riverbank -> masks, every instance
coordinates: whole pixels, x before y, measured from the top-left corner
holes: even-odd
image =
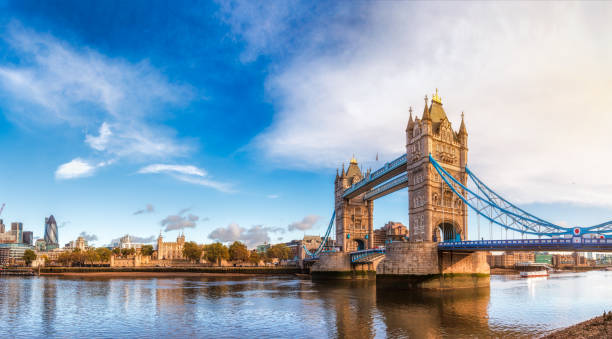
[[[131,277],[135,278],[142,277],[189,277],[212,276],[242,276],[265,275],[292,275],[299,274],[303,271],[299,268],[283,267],[181,267],[136,267],[130,268],[90,267],[46,267],[40,269],[40,275],[45,276],[64,276],[97,277]]]
[[[555,339],[570,338],[575,339],[598,338],[610,338],[612,335],[612,312],[608,312],[608,313],[575,325],[556,331],[542,338],[545,339]]]

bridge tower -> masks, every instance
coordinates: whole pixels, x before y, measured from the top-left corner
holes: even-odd
[[[337,173],[335,181],[335,199],[336,221],[336,245],[341,247],[343,252],[350,252],[365,249],[373,248],[373,200],[363,200],[365,192],[351,199],[343,199],[343,192],[352,185],[362,180],[369,173],[362,173],[354,156],[350,162],[348,169],[345,171],[343,164],[341,173]]]
[[[430,153],[448,172],[465,185],[467,181],[466,165],[468,148],[467,143],[468,136],[463,117],[458,131],[453,130],[444,110],[437,88],[429,106],[427,96],[425,96],[425,105],[422,117],[413,120],[412,109],[406,131],[407,171],[408,177],[410,241],[450,241],[467,239],[467,207],[450,189],[440,177],[429,160]]]

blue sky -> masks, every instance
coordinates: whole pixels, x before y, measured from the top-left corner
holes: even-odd
[[[568,224],[593,224],[612,215],[612,183],[605,172],[612,163],[600,156],[608,151],[611,100],[608,96],[611,50],[604,38],[611,28],[605,19],[611,8],[604,4],[484,5],[468,4],[293,2],[179,2],[122,1],[0,2],[0,201],[8,204],[1,218],[8,222],[21,221],[38,236],[42,236],[44,217],[53,213],[60,224],[60,242],[66,243],[85,231],[99,246],[127,233],[149,239],[161,232],[173,239],[183,227],[188,239],[203,241],[241,239],[252,245],[267,239],[274,242],[323,233],[332,211],[334,170],[354,154],[365,167],[377,167],[375,153],[385,162],[402,153],[408,106],[422,112],[422,96],[439,87],[451,122],[457,124],[464,109],[470,138],[470,165],[493,187],[543,217]],[[375,201],[375,223],[378,228],[390,220],[408,223],[406,190]]]

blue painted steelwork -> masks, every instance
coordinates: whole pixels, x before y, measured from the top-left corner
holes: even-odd
[[[359,260],[375,254],[385,254],[385,248],[383,247],[378,247],[376,248],[363,250],[359,251],[352,252],[348,255],[350,255],[351,263],[353,263]]]
[[[468,206],[481,216],[493,223],[506,229],[514,230],[523,234],[528,234],[540,236],[558,236],[568,234],[575,234],[574,230],[578,230],[580,234],[597,234],[612,233],[612,228],[585,228],[563,227],[546,222],[523,211],[510,204],[513,210],[502,207],[498,205],[494,202],[472,191],[451,175],[430,155],[430,161],[438,173],[450,189]],[[462,194],[457,190],[462,190]]]
[[[397,158],[392,161],[387,163],[381,168],[372,173],[367,177],[346,189],[342,197],[345,198],[364,186],[377,180],[386,174],[396,169],[401,166],[405,166],[407,162],[407,156],[408,155],[404,154]]]
[[[479,251],[495,251],[518,250],[525,250],[532,251],[536,250],[549,251],[597,251],[612,252],[612,239],[608,238],[603,239],[572,237],[573,238],[543,239],[503,240],[490,240],[472,241],[450,242],[440,242],[437,247],[441,250],[456,250]]]
[[[367,192],[364,197],[364,200],[367,200],[377,195],[381,194],[385,192],[393,189],[408,182],[408,178],[407,174],[402,174],[404,175],[399,176]]]
[[[316,258],[320,254],[324,247],[326,245],[330,235],[335,219],[336,212],[335,209],[332,215],[332,216],[325,234],[323,238],[321,243],[315,252],[311,252],[307,249],[305,245],[303,245],[303,248],[306,254],[312,258]]]

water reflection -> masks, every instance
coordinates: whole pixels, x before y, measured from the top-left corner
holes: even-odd
[[[125,337],[145,335],[159,337],[255,337],[344,338],[362,338],[387,337],[402,338],[465,337],[469,336],[496,337],[538,336],[551,330],[585,320],[612,308],[612,291],[608,287],[612,272],[591,272],[571,275],[558,275],[545,279],[517,279],[510,277],[493,277],[491,288],[437,292],[428,292],[390,289],[371,281],[315,282],[287,277],[251,277],[154,279],[95,278],[79,279],[48,277],[0,277],[0,332],[3,336],[52,337]]]

